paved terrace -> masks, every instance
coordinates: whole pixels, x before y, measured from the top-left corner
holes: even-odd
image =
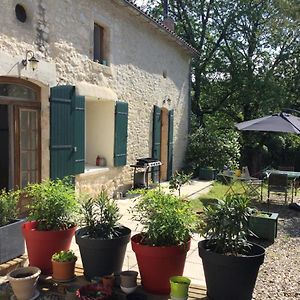
[[[198,241],[200,240],[200,236],[196,233],[192,238],[190,251],[188,252],[184,271],[184,275],[190,278],[193,284],[205,286],[205,280],[203,271],[202,262],[198,254]],[[132,235],[133,235],[139,232],[138,223],[132,220],[129,211],[131,207],[133,207],[135,198],[131,196],[131,197],[121,199],[117,201],[122,217],[120,223],[128,227],[132,230]],[[181,195],[190,198],[196,198],[202,193],[206,193],[209,189],[212,183],[211,181],[199,181],[193,180],[190,185],[183,186],[181,190]],[[137,263],[134,252],[132,250],[130,241],[127,246],[127,250],[124,261],[123,270],[129,269],[138,271]],[[78,257],[77,264],[82,264],[79,249],[73,237],[72,245],[71,247]],[[168,189],[168,183],[162,183],[161,186],[166,192],[170,192]]]

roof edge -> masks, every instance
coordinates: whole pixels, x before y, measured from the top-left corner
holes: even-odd
[[[124,3],[124,5],[138,12],[139,15],[145,19],[154,26],[161,30],[162,33],[166,34],[174,41],[188,52],[194,57],[195,56],[199,56],[200,54],[198,50],[188,43],[182,38],[178,36],[175,32],[171,30],[163,24],[157,19],[151,16],[145,12],[138,6],[135,4],[130,0],[116,0],[120,3]]]

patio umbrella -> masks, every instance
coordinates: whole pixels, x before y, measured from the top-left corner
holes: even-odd
[[[283,132],[300,134],[300,118],[293,115],[286,113],[282,112],[263,117],[243,122],[235,124],[238,129],[244,131],[255,131],[278,132]]]

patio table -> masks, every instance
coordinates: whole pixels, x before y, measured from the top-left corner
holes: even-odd
[[[288,179],[295,179],[300,178],[300,172],[292,171],[288,171],[272,169],[269,169],[263,172],[265,173],[267,177],[268,176],[271,174],[280,174],[287,175],[288,177]]]
[[[224,179],[223,180],[228,186],[228,188],[224,195],[224,196],[231,192],[236,195],[237,194],[241,194],[235,190],[234,187],[235,182],[240,182],[242,188],[245,194],[250,197],[258,197],[262,200],[262,187],[261,182],[258,184],[254,184],[261,180],[257,178],[250,176],[245,175],[237,176],[234,174],[225,172],[221,172],[216,175],[219,176]],[[260,188],[260,193],[258,190],[259,186]]]

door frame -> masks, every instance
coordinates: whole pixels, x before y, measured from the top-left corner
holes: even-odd
[[[38,171],[38,175],[37,182],[41,181],[41,88],[35,84],[29,81],[19,78],[0,76],[0,84],[6,83],[24,86],[31,89],[36,93],[37,97],[35,101],[23,99],[21,100],[17,98],[4,96],[0,96],[0,104],[6,105],[8,106],[9,128],[9,184],[10,184],[9,188],[13,188],[20,187],[21,182],[20,181],[20,133],[19,129],[20,124],[19,119],[19,112],[21,108],[33,109],[38,111],[38,166],[37,164]]]

